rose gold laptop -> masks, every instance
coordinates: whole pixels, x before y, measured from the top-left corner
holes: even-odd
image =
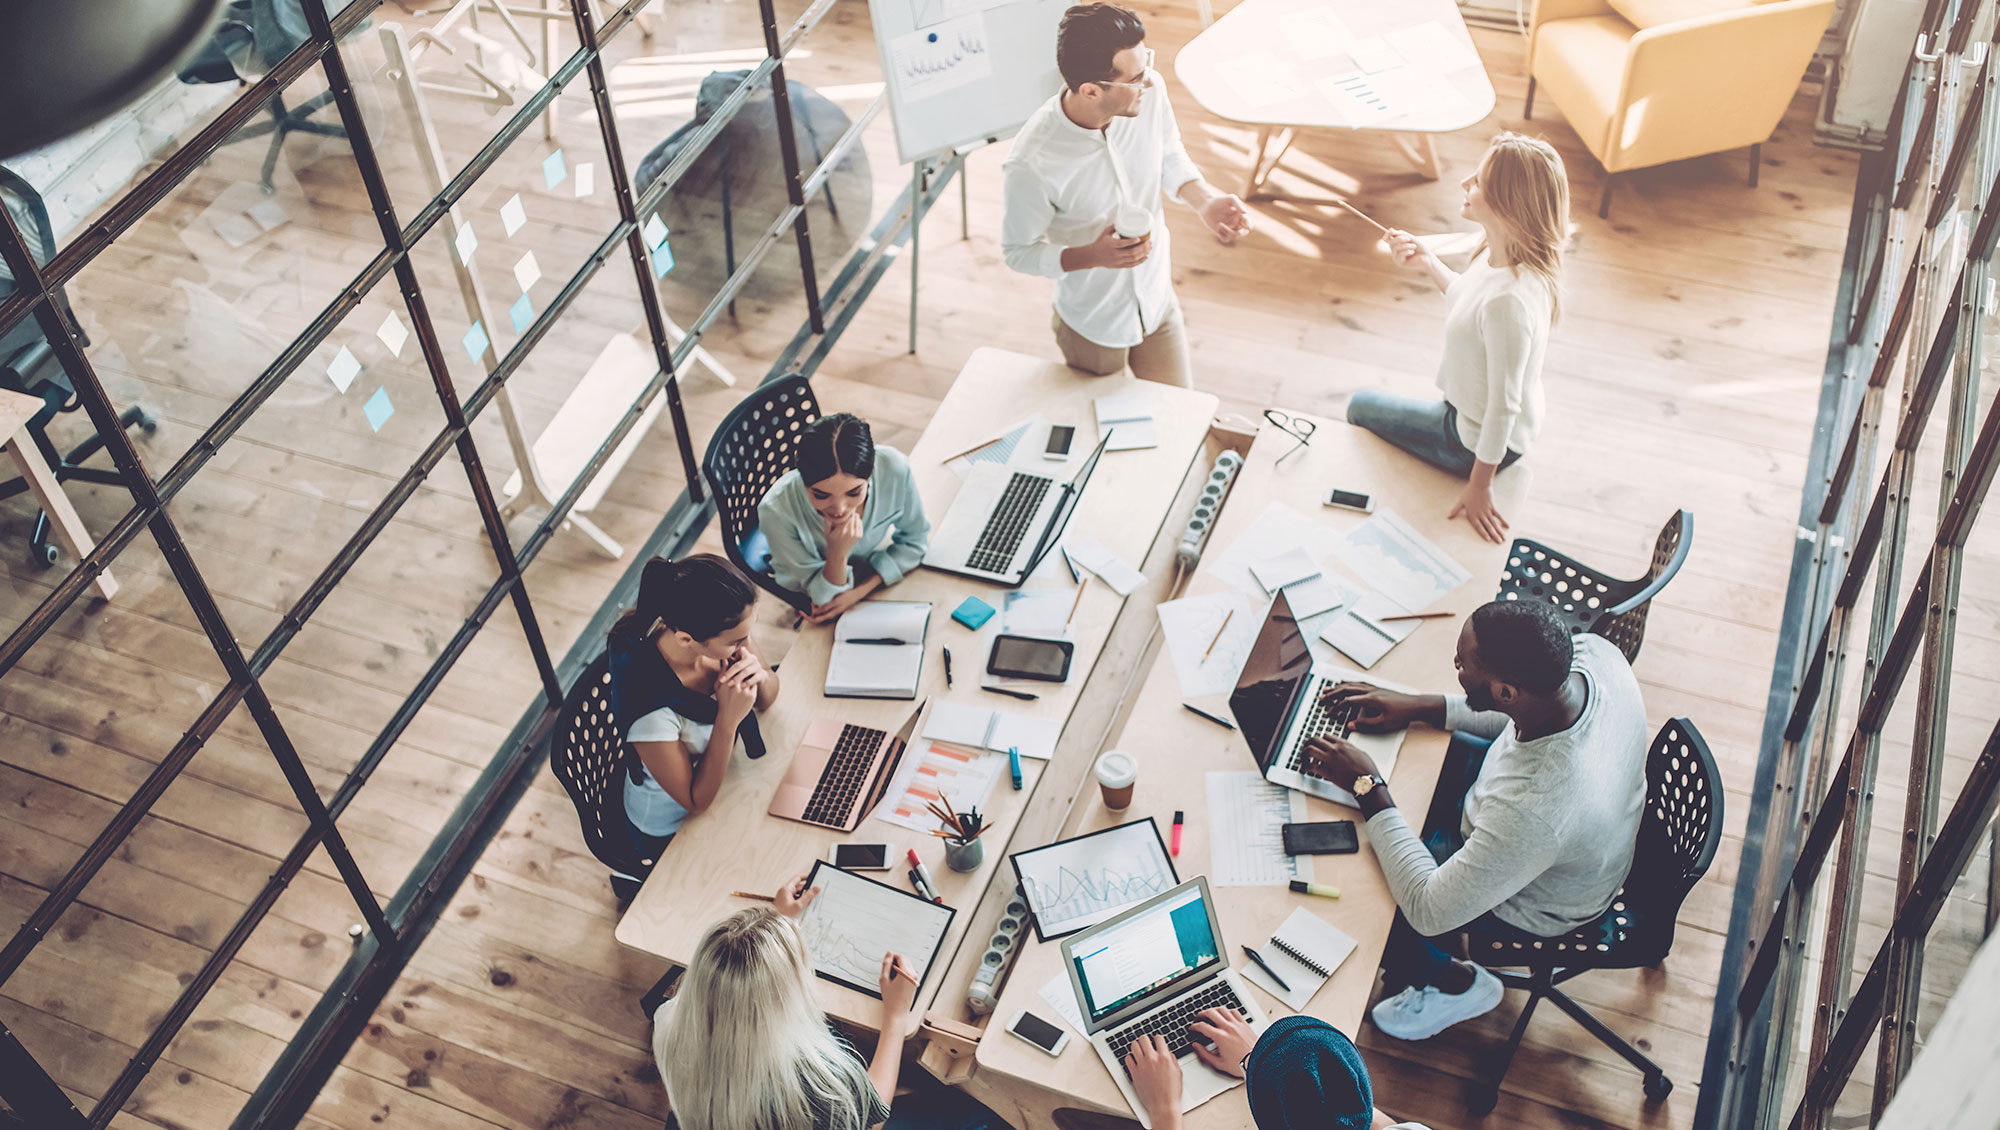
[[[831,719],[818,719],[808,727],[768,810],[769,814],[845,832],[854,831],[878,803],[894,774],[913,734],[924,704],[920,702],[900,729],[892,735],[884,731]]]

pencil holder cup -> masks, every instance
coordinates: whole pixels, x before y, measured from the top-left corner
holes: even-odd
[[[976,838],[964,843],[946,839],[945,844],[945,862],[950,869],[957,872],[970,872],[980,867],[984,860],[984,842]]]

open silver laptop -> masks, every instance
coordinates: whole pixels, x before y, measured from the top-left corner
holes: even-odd
[[[1108,431],[1073,479],[1064,482],[1047,474],[986,462],[974,465],[946,515],[933,532],[923,564],[934,569],[1018,587],[1060,541],[1066,525],[1109,440]]]
[[[1304,772],[1304,747],[1314,736],[1342,737],[1370,756],[1385,777],[1391,774],[1404,733],[1366,734],[1352,729],[1352,708],[1331,708],[1321,701],[1324,690],[1342,680],[1315,668],[1308,642],[1282,590],[1275,596],[1263,625],[1247,657],[1229,701],[1231,711],[1266,780],[1351,806],[1356,802],[1348,791]]]
[[[1143,1127],[1152,1130],[1153,1116],[1137,1099],[1123,1060],[1132,1043],[1146,1033],[1163,1036],[1181,1064],[1183,1082],[1180,1110],[1185,1113],[1244,1080],[1215,1071],[1193,1055],[1189,1023],[1210,1008],[1232,1008],[1261,1032],[1266,1016],[1231,967],[1205,876],[1198,876],[1111,918],[1062,940],[1062,958],[1090,1040]]]

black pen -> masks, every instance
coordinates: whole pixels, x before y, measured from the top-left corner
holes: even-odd
[[[1247,945],[1242,945],[1242,949],[1273,981],[1283,992],[1289,993],[1293,990],[1282,978],[1260,955],[1257,950]]]
[[[1184,708],[1227,729],[1234,730],[1235,726],[1230,720],[1188,703],[1183,702]]]
[[[942,648],[943,665],[944,671],[948,689],[952,686],[952,682],[951,653],[948,647]]]
[[[851,638],[842,642],[858,645],[888,645],[901,646],[909,642],[898,638],[880,637],[870,638]]]
[[[1081,584],[1081,578],[1074,562],[1068,553],[1065,545],[1059,549],[1074,583]]]
[[[1038,696],[1033,694],[1004,688],[986,686],[981,688],[992,693],[997,693],[1026,701],[1038,701]]]

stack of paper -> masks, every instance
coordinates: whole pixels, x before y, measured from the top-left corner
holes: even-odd
[[[1128,595],[1146,580],[1145,576],[1112,551],[1091,539],[1071,536],[1063,550],[1076,566],[1089,570],[1122,596]]]
[[[1117,451],[1158,447],[1158,434],[1149,390],[1139,389],[1129,392],[1097,397],[1094,402],[1100,434],[1111,432],[1106,450]]]
[[[930,602],[864,601],[841,617],[836,626],[824,691],[827,696],[899,699],[914,699],[920,678],[930,609]]]
[[[1061,727],[1057,720],[1038,718],[1003,710],[993,710],[971,705],[940,701],[934,705],[922,731],[924,739],[1000,753],[1015,749],[1024,757],[1045,760],[1052,758]]]

